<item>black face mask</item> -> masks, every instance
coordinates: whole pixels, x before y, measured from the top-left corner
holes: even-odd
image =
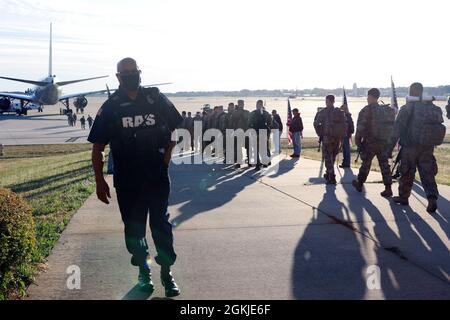
[[[137,91],[140,85],[141,81],[140,75],[138,72],[137,74],[123,75],[120,76],[122,81],[122,84],[121,84],[123,88],[129,91]]]

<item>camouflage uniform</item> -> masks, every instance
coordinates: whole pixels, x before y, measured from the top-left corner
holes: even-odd
[[[229,127],[234,130],[242,129],[245,133],[248,129],[249,111],[247,110],[239,109],[239,108],[234,111],[230,117],[230,122]],[[234,149],[234,162],[238,164],[238,155],[237,142],[237,138],[235,138]],[[247,159],[249,160],[249,140],[246,136],[245,141],[245,147],[247,155]]]
[[[399,180],[399,197],[406,200],[410,197],[415,177],[416,169],[418,169],[422,185],[428,199],[437,199],[439,195],[435,177],[438,172],[438,168],[436,160],[434,156],[434,147],[425,147],[416,144],[409,139],[411,130],[414,130],[414,126],[420,126],[421,124],[414,121],[413,110],[416,107],[416,112],[420,112],[420,108],[438,107],[431,103],[424,104],[416,102],[415,107],[413,103],[409,103],[401,108],[395,123],[394,138],[394,143],[400,139],[401,150],[402,154],[400,165],[401,176]],[[442,120],[443,124],[443,118],[441,114]]]
[[[381,142],[371,135],[370,128],[371,115],[370,114],[370,109],[379,107],[379,104],[372,104],[365,107],[360,111],[357,124],[357,130],[355,136],[355,142],[360,150],[360,155],[362,162],[358,176],[358,182],[363,185],[366,181],[371,168],[372,161],[376,155],[377,156],[383,179],[384,186],[392,186],[392,179],[389,162],[390,152],[390,145],[391,141]]]
[[[319,112],[316,116],[314,122],[314,127],[316,132],[318,136],[322,138],[322,156],[325,162],[326,172],[325,176],[327,180],[331,179],[334,180],[335,178],[334,163],[335,165],[336,158],[339,152],[341,141],[331,136],[327,135],[326,131],[331,132],[325,129],[328,127],[330,129],[331,123],[331,115],[335,108],[329,108],[327,107]]]

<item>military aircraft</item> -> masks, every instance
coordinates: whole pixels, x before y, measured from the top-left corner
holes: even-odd
[[[20,93],[0,92],[0,105],[0,109],[4,112],[11,108],[13,104],[12,100],[19,100],[20,102],[22,114],[26,114],[27,106],[28,104],[43,105],[54,105],[61,101],[69,109],[69,99],[96,93],[99,92],[87,92],[63,95],[60,87],[72,84],[97,79],[108,77],[109,76],[103,76],[67,81],[58,81],[52,70],[52,24],[50,24],[49,62],[49,68],[48,75],[43,80],[37,81],[25,79],[20,79],[0,76],[0,79],[21,82],[34,85],[36,86],[34,90],[29,90],[24,93]]]
[[[31,84],[36,86],[33,90],[28,89],[25,93],[9,92],[0,92],[0,114],[5,112],[14,112],[20,115],[26,113],[30,106],[35,105],[39,106],[48,105],[55,105],[60,101],[69,111],[69,99],[75,98],[74,104],[77,109],[84,109],[87,105],[87,101],[86,96],[91,95],[106,93],[107,90],[102,90],[62,95],[61,87],[71,84],[108,77],[109,76],[103,76],[67,81],[58,81],[52,70],[52,24],[50,24],[49,64],[49,70],[48,74],[43,80],[39,81],[6,77],[0,76],[0,79],[15,81]],[[147,85],[143,87],[167,85],[172,83],[160,83],[158,84]],[[18,109],[14,100],[20,101],[20,107]],[[108,90],[108,94],[116,89]]]

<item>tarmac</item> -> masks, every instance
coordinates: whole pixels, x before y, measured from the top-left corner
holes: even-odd
[[[59,144],[86,143],[89,132],[87,121],[86,124],[86,130],[82,130],[79,119],[84,115],[82,114],[77,114],[78,119],[75,127],[68,126],[67,115],[60,115],[60,108],[66,108],[61,104],[53,106],[45,106],[44,110],[41,114],[35,110],[29,111],[27,116],[18,116],[14,114],[0,114],[0,144],[7,145],[28,145],[51,144]],[[104,97],[90,97],[88,106],[85,108],[84,113],[86,119],[89,114],[94,118],[99,108],[105,99]],[[70,107],[75,111],[74,107]]]
[[[430,216],[425,210],[426,200],[419,184],[415,184],[409,207],[398,206],[378,194],[383,190],[380,173],[372,172],[362,194],[356,192],[350,184],[357,171],[338,169],[338,186],[326,186],[322,177],[323,167],[320,162],[304,159],[296,161],[282,156],[278,159],[279,170],[271,173],[246,169],[236,170],[226,165],[171,165],[170,171],[172,187],[169,210],[174,228],[175,248],[179,258],[172,270],[183,294],[175,299],[263,299],[450,299],[450,293],[450,200],[450,187],[440,186],[439,212]],[[152,270],[156,290],[150,297],[136,289],[137,268],[130,265],[130,257],[125,247],[123,229],[115,195],[112,191],[112,201],[109,206],[102,204],[93,194],[74,216],[49,257],[47,271],[40,274],[28,291],[29,299],[116,299],[127,300],[164,299],[164,293],[159,280],[159,266],[153,263]],[[69,289],[71,270],[69,266],[80,267],[80,289]],[[148,233],[151,254],[156,253]]]

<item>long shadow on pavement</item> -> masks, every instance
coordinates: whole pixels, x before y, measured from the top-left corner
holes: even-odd
[[[171,167],[171,179],[172,189],[170,199],[170,205],[182,204],[178,211],[181,213],[171,221],[175,228],[197,215],[207,212],[220,207],[233,200],[237,194],[256,181],[244,176],[245,171],[241,170],[227,169],[227,166],[222,164],[214,164],[210,165],[204,164],[190,165],[186,164],[184,165]],[[186,170],[185,166],[189,166],[189,170]]]
[[[144,292],[141,290],[140,290],[138,285],[136,285],[121,299],[124,300],[147,300],[150,298],[151,294]]]
[[[344,226],[337,224],[337,220],[344,220],[349,214],[348,209],[345,204],[336,198],[336,186],[326,186],[326,191],[310,223],[306,228],[295,250],[292,275],[293,287],[293,294],[296,299],[363,299],[366,289],[366,282],[362,275],[366,263],[360,251],[360,245],[356,233],[351,230],[347,230]],[[333,212],[329,212],[330,205],[334,208]],[[328,215],[332,215],[336,220],[331,219]]]
[[[415,212],[411,208],[398,206],[389,200],[379,199],[379,201],[389,201],[389,209],[393,212],[395,221],[389,223],[377,207],[363,194],[357,193],[351,185],[344,184],[343,187],[348,197],[349,208],[358,223],[358,229],[367,236],[366,240],[375,243],[375,252],[378,266],[381,272],[381,289],[386,299],[425,298],[432,298],[430,295],[433,290],[424,290],[422,282],[428,275],[419,270],[419,265],[427,261],[432,261],[433,267],[428,266],[425,268],[427,273],[431,271],[435,275],[445,278],[445,272],[448,272],[449,260],[445,261],[445,254],[448,250],[445,245],[431,227]],[[421,277],[416,279],[407,271],[406,266],[415,269]],[[367,231],[366,220],[366,213],[370,219],[367,223],[373,223],[373,232]],[[398,234],[393,230],[394,226],[398,228]],[[346,175],[350,174],[347,170]],[[422,239],[429,245],[425,244]]]
[[[450,239],[450,226],[449,222],[450,216],[450,201],[441,195],[438,200],[438,209],[437,213],[430,215],[433,218],[438,222],[442,230],[446,233],[447,239]],[[416,181],[413,186],[413,191],[424,199],[421,201],[424,206],[427,206],[425,193],[421,185]]]

